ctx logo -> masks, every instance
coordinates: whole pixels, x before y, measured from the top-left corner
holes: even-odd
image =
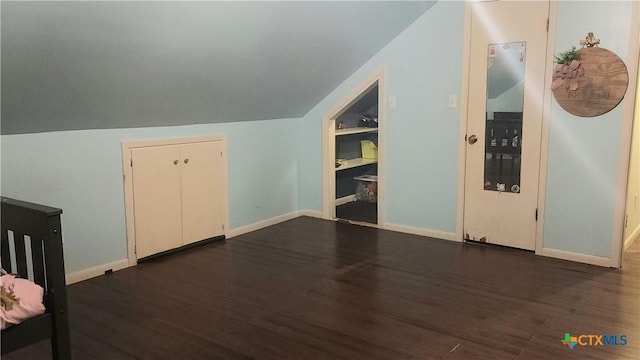
[[[593,335],[595,334],[587,335],[571,336],[570,333],[565,333],[565,337],[561,340],[562,344],[566,345],[572,350],[576,345],[585,346],[625,346],[627,343],[627,335]]]

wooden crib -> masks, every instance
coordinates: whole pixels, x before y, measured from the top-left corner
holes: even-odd
[[[45,289],[44,304],[46,309],[45,313],[1,331],[1,354],[5,354],[21,348],[47,339],[51,340],[53,359],[71,359],[70,338],[67,310],[67,302],[60,215],[63,210],[55,208],[3,197],[1,197],[1,253],[2,266],[5,270],[35,282]]]

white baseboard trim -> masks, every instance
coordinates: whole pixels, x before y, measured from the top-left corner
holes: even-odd
[[[631,245],[634,241],[640,241],[640,225],[625,239],[624,244],[624,251],[626,251]]]
[[[303,214],[309,216],[322,217],[322,213],[320,212],[308,210],[295,211],[251,224],[233,229],[229,231],[227,238],[231,238],[237,236],[266,227],[299,217]],[[104,275],[105,271],[112,270],[114,272],[137,264],[133,263],[131,266],[128,259],[123,259],[110,263],[104,264],[70,273],[66,275],[66,284],[68,285],[99,276]]]
[[[124,259],[113,262],[104,264],[86,269],[70,273],[66,275],[66,284],[69,285],[78,282],[86,280],[92,278],[104,275],[105,271],[111,270],[115,272],[116,271],[129,267],[129,263],[128,259]]]
[[[544,248],[540,251],[539,255],[577,262],[600,266],[607,267],[612,267],[613,262],[611,258],[597,256],[577,253],[554,249]]]
[[[356,201],[355,193],[335,200],[335,206],[338,206],[346,204],[352,202]]]
[[[299,215],[302,216],[314,217],[315,218],[324,219],[322,212],[320,211],[311,210],[307,209],[304,209],[299,211]]]
[[[387,223],[381,228],[388,230],[411,234],[418,235],[440,239],[454,241],[462,241],[456,239],[456,233],[444,232],[442,231],[423,228],[414,227],[403,225]]]
[[[300,216],[300,211],[294,211],[286,214],[276,216],[272,218],[260,221],[250,224],[231,229],[228,233],[228,238],[232,238],[238,236],[254,231],[286,221],[293,219]]]

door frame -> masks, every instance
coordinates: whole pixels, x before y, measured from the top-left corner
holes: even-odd
[[[634,115],[631,125],[630,132],[631,130],[630,142],[632,147],[637,141],[640,141],[640,134],[637,133],[640,126],[640,92],[638,91],[640,88],[640,79],[638,79],[638,72],[636,72],[636,76],[635,85],[630,82],[629,87],[635,88]],[[623,230],[622,229],[623,235],[621,249],[621,254],[622,256],[636,239],[640,239],[640,227],[638,227],[626,237],[623,236],[627,233],[626,225],[627,219],[626,219],[629,214],[629,203],[625,201],[625,208]],[[627,169],[627,178],[625,199],[629,199],[630,182],[629,178],[631,174],[630,169],[633,164],[632,161],[632,154],[633,148],[631,148]],[[636,63],[636,67],[640,70],[640,63]],[[640,159],[638,159],[638,165],[640,165]],[[639,50],[640,48],[640,37],[639,39]]]
[[[611,252],[611,263],[609,266],[617,268],[622,267],[622,260],[624,249],[624,221],[626,210],[626,200],[627,196],[629,171],[631,156],[630,152],[632,143],[633,126],[640,126],[638,119],[634,119],[636,107],[640,107],[640,73],[640,3],[632,1],[632,13],[637,15],[631,17],[628,59],[627,69],[629,78],[628,89],[623,100],[623,111],[621,129],[621,136],[619,146],[619,156],[617,180],[616,188],[618,189],[614,206],[614,217]],[[624,101],[626,99],[630,101]]]
[[[226,135],[205,135],[204,136],[152,139],[144,140],[124,141],[121,146],[122,150],[122,168],[125,208],[125,219],[128,265],[133,266],[137,265],[137,261],[135,250],[136,239],[135,234],[134,197],[133,191],[132,160],[132,150],[138,148],[168,145],[174,145],[214,141],[222,141],[223,152],[222,156],[223,168],[223,214],[224,234],[225,238],[229,238],[229,222],[228,174],[227,147]]]
[[[460,101],[460,105],[458,161],[458,192],[456,228],[456,240],[464,242],[464,206],[466,199],[465,187],[466,171],[466,149],[467,145],[466,138],[468,126],[469,100],[469,90],[471,34],[472,5],[477,2],[465,2],[462,66],[463,64]],[[544,86],[541,142],[538,185],[538,219],[536,223],[535,254],[542,255],[543,245],[544,208],[545,202],[549,137],[549,125],[551,109],[551,99],[552,93],[550,85],[553,73],[553,66],[546,66]],[[547,34],[547,48],[546,61],[547,65],[553,63],[554,55],[557,14],[557,2],[551,0],[549,6],[549,24]]]
[[[322,115],[322,163],[323,205],[322,218],[333,221],[336,217],[335,209],[335,120],[340,115],[350,106],[360,99],[367,89],[378,83],[378,160],[377,165],[378,169],[377,196],[377,228],[385,228],[385,216],[384,212],[385,194],[384,190],[385,186],[385,132],[387,115],[386,66],[382,66],[372,73],[335,105]]]

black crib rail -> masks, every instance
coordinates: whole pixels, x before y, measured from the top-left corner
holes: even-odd
[[[62,209],[1,197],[1,230],[0,253],[3,269],[33,281],[45,289],[45,314],[31,319],[3,330],[1,336],[1,353],[5,354],[31,344],[47,339],[51,339],[53,359],[71,359],[69,327],[68,323],[65,275],[60,218]]]

